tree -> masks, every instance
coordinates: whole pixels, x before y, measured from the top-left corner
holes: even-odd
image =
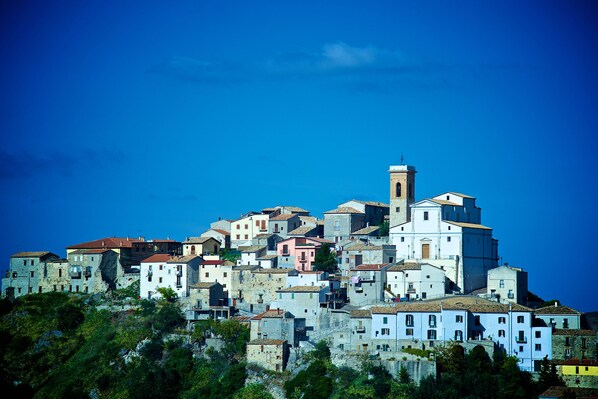
[[[178,295],[172,288],[168,287],[160,287],[156,290],[161,294],[162,298],[168,302],[175,302],[178,296]]]
[[[552,386],[564,386],[565,384],[563,380],[557,372],[555,364],[550,362],[546,355],[541,362],[541,367],[537,384],[538,388],[537,392],[539,394],[543,392]]]
[[[338,266],[335,251],[330,249],[330,245],[324,242],[316,251],[314,262],[314,270],[327,272],[332,273],[336,272]]]
[[[384,221],[379,227],[379,236],[381,237],[388,236],[389,234],[389,221]]]
[[[274,399],[272,395],[267,391],[263,384],[251,384],[236,392],[232,399]]]

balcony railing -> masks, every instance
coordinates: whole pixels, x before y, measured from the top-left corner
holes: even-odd
[[[356,327],[355,330],[356,333],[365,333],[366,331],[365,327]]]
[[[516,337],[516,342],[519,343],[527,343],[527,338],[525,337]]]
[[[69,275],[71,278],[80,279],[81,277],[81,273],[82,275],[81,271],[73,272],[72,270],[69,274]]]

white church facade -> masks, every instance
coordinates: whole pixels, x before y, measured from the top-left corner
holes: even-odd
[[[448,192],[437,196],[409,204],[408,215],[393,218],[393,212],[405,212],[402,207],[390,208],[390,220],[401,220],[399,224],[390,227],[390,243],[396,246],[397,260],[402,258],[407,262],[424,262],[443,269],[450,282],[448,288],[457,292],[467,293],[486,286],[487,271],[498,266],[498,241],[492,237],[492,229],[481,224],[481,209],[475,205],[475,197],[453,192]],[[391,201],[399,192],[393,192],[397,177],[396,167],[391,167]],[[410,179],[409,186],[414,186],[414,173],[407,172],[415,169],[407,166],[403,177]],[[410,191],[409,196],[414,196]]]

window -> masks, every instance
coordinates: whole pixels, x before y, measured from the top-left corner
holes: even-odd
[[[499,317],[498,319],[498,323],[501,324],[505,324],[506,322],[506,318],[504,317]]]
[[[523,346],[519,346],[519,352],[523,352],[524,351],[524,347]]]
[[[205,275],[206,278],[209,278],[209,272],[206,272]]]
[[[499,330],[498,332],[498,336],[501,337],[505,337],[505,330]]]
[[[518,331],[517,342],[526,342],[525,336],[524,335],[524,331],[520,330]]]
[[[238,240],[240,239],[240,235],[238,233],[236,236],[237,241]]]
[[[434,315],[429,315],[429,327],[435,328],[436,326],[436,316]]]
[[[535,334],[535,338],[541,338],[541,331],[536,331]]]
[[[159,265],[159,270],[163,270],[163,265]]]
[[[566,318],[564,318],[563,321],[563,329],[568,329],[569,327],[568,323],[568,319]]]
[[[451,238],[449,235],[447,238],[447,242],[451,242]]]
[[[388,317],[383,317],[383,324],[388,324]]]
[[[414,319],[413,315],[409,315],[411,314],[407,315],[406,316],[406,326],[410,326],[410,327],[414,325]]]
[[[587,347],[587,339],[585,338],[581,338],[582,345],[582,349],[586,349]]]
[[[34,275],[34,271],[30,271],[30,277],[32,277],[33,279]]]
[[[413,336],[413,328],[407,328],[406,331],[406,335],[409,336]]]
[[[524,323],[524,316],[517,316],[517,323]]]
[[[428,330],[427,335],[427,339],[431,340],[435,340],[436,338],[436,330]]]
[[[462,341],[463,339],[463,332],[460,330],[456,330],[454,336],[456,341]]]
[[[340,221],[336,220],[334,222],[334,229],[335,231],[339,231],[340,229]]]
[[[404,242],[404,237],[401,237],[400,241],[403,242]]]
[[[500,279],[502,280],[499,280],[499,288],[504,288],[504,280]]]
[[[245,224],[244,227],[245,230],[249,229],[248,228],[248,224]]]
[[[535,344],[535,351],[541,351],[541,344]]]
[[[159,277],[159,283],[162,283],[163,279],[162,277]]]
[[[38,293],[42,293],[42,287],[40,287],[42,286],[38,287]]]
[[[462,323],[463,321],[463,316],[461,315],[456,315],[456,317],[455,321],[458,323]]]
[[[227,272],[224,272],[223,275],[224,278],[228,277],[227,276]]]
[[[401,197],[402,194],[401,189],[401,183],[399,182],[397,182],[395,187],[395,191],[396,197]]]
[[[244,236],[245,239],[248,239],[248,235],[246,233]]]
[[[400,211],[400,207],[396,207],[396,212],[399,213]]]
[[[570,345],[570,337],[565,337],[565,345],[568,346]]]
[[[423,218],[423,220],[429,220],[429,213],[428,211],[424,211]]]
[[[475,316],[474,317],[474,324],[475,326],[479,326],[481,325],[480,322],[480,317],[481,316],[477,315]]]
[[[23,260],[23,265],[26,266],[27,264],[27,260]]]
[[[381,335],[390,335],[390,329],[388,328],[382,328],[381,331]]]
[[[259,227],[260,223],[260,221],[258,220],[256,220],[256,227]]]

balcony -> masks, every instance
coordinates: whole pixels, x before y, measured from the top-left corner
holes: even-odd
[[[356,327],[355,330],[356,333],[365,333],[366,331],[365,327]]]
[[[508,293],[507,295],[508,299],[514,299],[514,297],[515,297],[513,293]]]
[[[527,343],[527,338],[525,337],[516,337],[516,342],[519,343]]]
[[[363,291],[363,288],[360,286],[356,286],[355,288],[355,292],[360,293],[364,292]]]
[[[408,288],[406,292],[410,294],[414,294],[416,293],[416,289],[412,288]]]

